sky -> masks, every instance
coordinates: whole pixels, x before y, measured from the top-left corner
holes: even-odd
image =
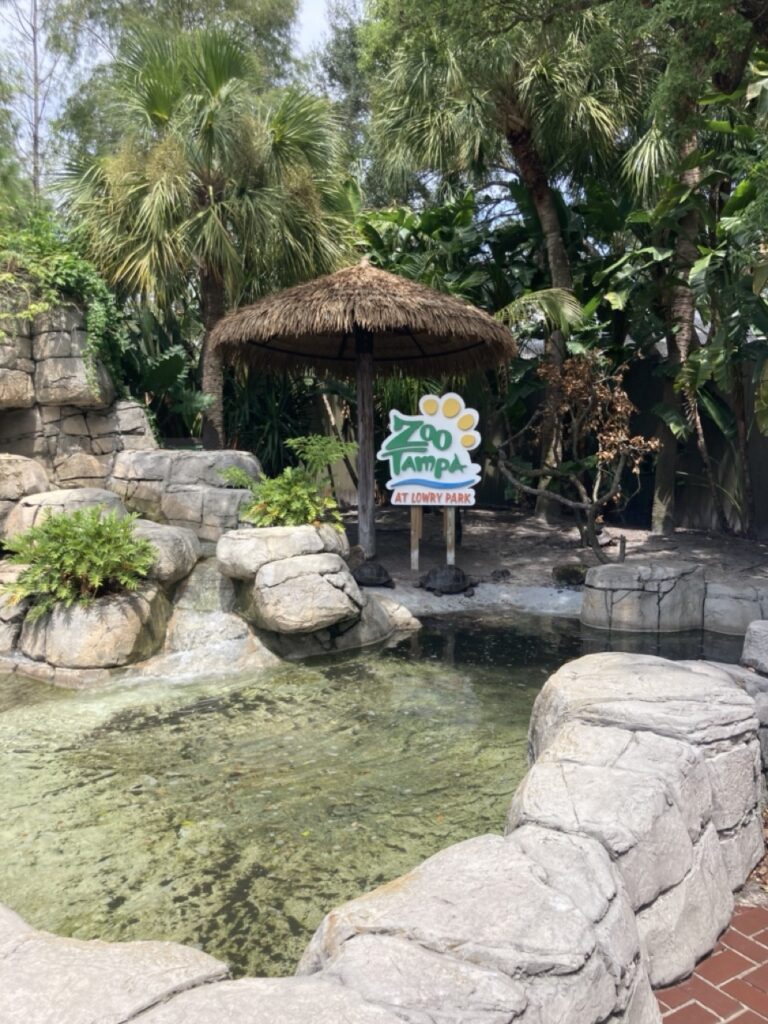
[[[300,53],[305,54],[315,46],[320,43],[326,31],[326,0],[302,0],[298,20],[296,32],[297,46]]]

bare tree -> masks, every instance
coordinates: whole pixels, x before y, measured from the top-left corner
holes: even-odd
[[[47,125],[57,100],[64,60],[62,54],[53,51],[48,40],[55,6],[53,0],[0,0],[0,18],[7,51],[8,74],[14,87],[13,107],[20,126],[19,139],[20,156],[27,164],[35,199],[41,196],[46,169]]]
[[[538,371],[547,384],[547,401],[539,407],[527,424],[498,451],[498,467],[501,474],[515,489],[540,501],[543,497],[572,512],[584,544],[591,547],[600,562],[609,561],[598,540],[597,523],[606,510],[623,507],[634,492],[627,480],[638,479],[641,464],[647,455],[657,450],[658,440],[631,435],[630,421],[634,408],[623,387],[624,368],[608,370],[597,355],[583,355],[565,359],[559,367],[547,363]],[[540,443],[542,424],[557,419],[563,440],[563,456],[560,461],[535,468],[522,462],[516,451],[521,445],[530,449]],[[619,552],[619,561],[623,561],[625,544],[622,537]]]

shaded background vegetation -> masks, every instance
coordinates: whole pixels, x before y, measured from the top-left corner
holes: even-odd
[[[750,533],[768,528],[768,483],[763,472],[768,428],[767,189],[768,17],[760,0],[527,0],[477,0],[470,13],[462,0],[338,0],[330,5],[328,39],[310,59],[297,60],[291,43],[297,5],[276,0],[168,0],[127,6],[114,0],[1,0],[6,51],[0,85],[0,247],[5,275],[23,273],[95,307],[91,325],[120,386],[148,404],[163,438],[250,447],[273,473],[294,462],[285,438],[331,428],[351,437],[355,397],[349,383],[300,373],[266,377],[241,369],[225,372],[206,345],[207,333],[228,308],[364,256],[387,270],[419,280],[506,317],[520,340],[521,359],[490,374],[451,383],[483,410],[485,456],[493,465],[497,449],[535,419],[538,427],[515,446],[519,467],[563,466],[570,457],[557,408],[557,383],[569,359],[588,357],[605,375],[620,371],[635,408],[631,427],[655,448],[629,483],[631,519],[665,533],[679,523]],[[379,383],[377,409],[412,406],[419,385],[396,377]],[[577,471],[588,477],[597,438],[587,445]],[[499,501],[506,493],[490,472],[487,496]],[[105,301],[101,286],[112,296],[106,321],[98,320]]]

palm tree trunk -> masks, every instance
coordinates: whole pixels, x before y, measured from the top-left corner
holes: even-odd
[[[550,186],[547,172],[528,127],[519,122],[507,129],[507,139],[521,179],[530,196],[541,226],[552,287],[572,290],[573,282],[570,261],[564,241],[554,192]],[[563,457],[561,424],[556,411],[560,404],[557,384],[550,384],[545,397],[546,406],[550,411],[542,421],[541,442],[541,466],[558,466]],[[567,353],[565,339],[561,331],[555,329],[547,339],[545,356],[555,368],[561,368]],[[559,509],[543,495],[536,502],[536,515],[547,518]],[[545,490],[550,481],[542,478],[539,486]]]
[[[680,365],[684,366],[697,341],[694,325],[695,311],[695,296],[689,284],[690,272],[699,254],[696,243],[700,228],[700,216],[696,209],[692,209],[680,220],[674,243],[673,267],[674,281],[670,289],[668,305],[668,344],[672,353],[673,341],[676,348]],[[703,466],[718,527],[721,532],[728,532],[728,524],[720,491],[706,443],[696,395],[690,388],[685,388],[683,394],[686,416],[693,429],[699,453]],[[682,165],[695,152],[699,139],[694,131],[681,145],[679,155]],[[701,180],[698,166],[686,169],[681,176],[681,183],[694,190]]]
[[[219,449],[224,446],[225,440],[223,402],[223,366],[218,353],[212,349],[210,342],[211,331],[225,313],[225,297],[222,283],[215,275],[208,271],[201,271],[200,278],[201,310],[203,319],[204,333],[201,357],[202,371],[202,391],[213,398],[211,405],[204,411],[203,420],[202,441],[206,449]]]

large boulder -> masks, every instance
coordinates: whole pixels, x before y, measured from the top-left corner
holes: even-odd
[[[768,620],[758,620],[749,623],[746,632],[741,658],[741,664],[746,667],[755,669],[759,674],[768,675]]]
[[[2,533],[3,525],[14,504],[20,499],[28,495],[47,491],[49,487],[48,475],[42,465],[35,460],[14,454],[0,453],[0,534]]]
[[[110,491],[97,488],[72,488],[27,495],[18,501],[6,518],[3,532],[5,537],[13,537],[39,523],[48,515],[73,512],[88,508],[101,507],[107,512],[113,512],[122,518],[127,514],[120,498]]]
[[[581,622],[594,628],[621,631],[650,632],[673,632],[702,628],[705,587],[704,570],[699,566],[656,563],[651,564],[623,563],[594,567],[587,572],[581,610]]]
[[[349,554],[349,544],[345,533],[329,524],[259,528],[247,527],[226,532],[218,540],[216,548],[217,563],[222,574],[233,579],[252,580],[261,568],[268,563],[298,556],[326,552],[345,557]]]
[[[259,570],[239,610],[244,617],[259,628],[279,633],[310,633],[359,619],[364,605],[364,599],[344,560],[338,555],[327,553],[303,555],[268,563]]]
[[[115,392],[112,382],[104,366],[97,361],[91,367],[81,355],[46,358],[36,363],[34,379],[34,389],[36,402],[41,405],[72,405],[81,408],[105,408],[114,400]]]
[[[155,561],[149,573],[149,578],[157,581],[166,586],[171,585],[188,576],[200,557],[201,549],[196,535],[190,530],[155,523],[149,520],[139,519],[134,524],[134,535],[151,543],[156,553]]]
[[[15,915],[3,908],[0,913],[0,1016],[4,1024],[103,1024],[133,1020],[143,1011],[191,986],[206,985],[227,977],[227,966],[197,949],[160,941],[113,943],[62,938],[31,928]]]
[[[291,978],[250,978],[199,987],[176,995],[168,1001],[149,1010],[137,1020],[137,1024],[245,1024],[399,1024],[401,1017],[381,1007],[370,1005],[356,993],[319,979]]]
[[[394,1006],[404,1020],[496,1024],[521,1018],[556,1024],[566,1020],[594,1024],[627,1007],[637,990],[649,984],[638,961],[639,945],[630,909],[611,875],[610,860],[598,849],[589,850],[566,837],[551,835],[551,844],[561,847],[543,855],[552,868],[541,865],[518,843],[495,836],[482,836],[445,849],[405,876],[327,914],[299,965],[298,974],[322,973],[380,1005]],[[569,887],[564,864],[569,857],[573,866],[586,857],[593,872]]]
[[[148,658],[162,646],[171,606],[160,589],[150,585],[134,593],[105,596],[88,605],[56,606],[53,611],[32,622],[27,618],[23,625],[19,648],[27,657],[53,666],[80,669],[117,667]]]
[[[313,525],[290,527],[248,528],[228,531],[219,538],[216,547],[216,557],[220,572],[229,578],[243,580],[252,580],[263,566],[270,562],[299,556],[319,553],[325,550],[324,540]]]

